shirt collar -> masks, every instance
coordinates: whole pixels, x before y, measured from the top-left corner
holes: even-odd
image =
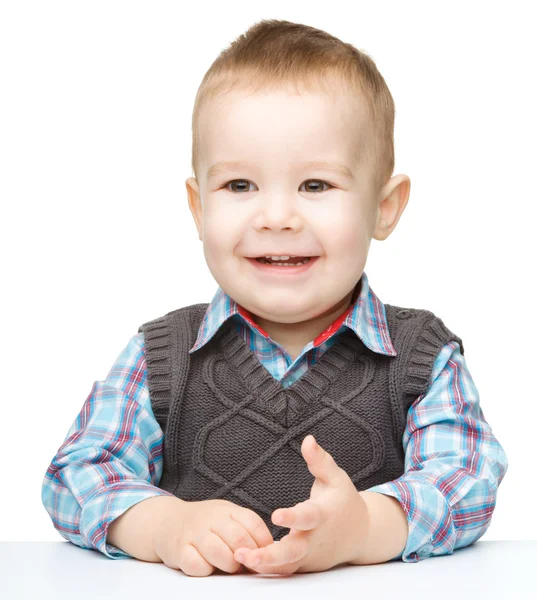
[[[384,305],[370,287],[367,275],[364,270],[361,278],[356,285],[352,297],[353,303],[345,313],[341,315],[314,340],[313,346],[316,347],[335,334],[344,326],[352,330],[368,348],[377,353],[393,356],[397,355],[389,335]],[[251,313],[235,302],[222,288],[218,288],[206,311],[199,328],[196,342],[189,352],[194,352],[206,344],[227,320],[237,315],[258,334],[270,340],[269,336],[252,318]]]

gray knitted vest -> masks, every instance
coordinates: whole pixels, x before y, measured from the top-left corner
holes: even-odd
[[[350,476],[358,491],[399,478],[404,472],[404,454],[402,443],[408,409],[417,398],[428,390],[434,361],[443,345],[452,340],[462,343],[431,311],[411,309],[385,304],[389,333],[398,356],[388,356],[372,352],[353,331],[345,327],[337,334],[337,341],[297,380],[286,388],[261,364],[237,329],[234,319],[228,319],[207,344],[189,355],[208,305],[204,303],[180,308],[140,326],[144,334],[149,394],[153,412],[164,434],[163,473],[159,487],[187,501],[224,499],[252,510],[262,517],[276,541],[291,531],[273,524],[270,519],[273,511],[308,499],[314,479],[300,451],[302,440],[310,433]]]

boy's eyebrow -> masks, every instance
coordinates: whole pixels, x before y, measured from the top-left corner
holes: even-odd
[[[349,168],[343,164],[334,162],[312,161],[306,161],[298,164],[303,168],[307,168],[332,171],[348,179],[354,179],[354,176]],[[210,179],[227,170],[230,171],[238,171],[246,167],[253,166],[249,163],[242,161],[222,161],[214,164],[209,168],[207,178]]]

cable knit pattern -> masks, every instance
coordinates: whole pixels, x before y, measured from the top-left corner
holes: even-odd
[[[455,339],[462,346],[462,340],[453,333],[430,311],[384,304],[391,338],[398,356],[381,355],[372,351],[349,328],[342,328],[336,341],[303,376],[286,388],[268,372],[229,320],[220,328],[212,341],[193,354],[189,354],[208,304],[194,304],[170,312],[139,327],[145,336],[148,384],[153,412],[165,434],[163,474],[159,487],[187,501],[222,498],[253,510],[263,518],[275,540],[281,539],[290,530],[273,524],[269,517],[276,508],[291,506],[308,498],[314,480],[300,452],[302,440],[311,433],[349,475],[359,491],[396,479],[405,473],[402,440],[408,410],[417,397],[427,391],[435,358],[446,343]]]

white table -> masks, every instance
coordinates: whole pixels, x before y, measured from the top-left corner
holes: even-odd
[[[218,571],[207,577],[190,577],[161,563],[150,563],[132,559],[113,560],[94,550],[82,549],[69,542],[0,542],[0,599],[5,600],[86,600],[125,599],[157,600],[171,598],[178,600],[244,598],[255,600],[262,598],[297,598],[331,600],[346,598],[356,600],[397,599],[493,599],[511,600],[526,599],[537,600],[537,541],[480,541],[468,547],[456,550],[452,555],[433,557],[417,563],[394,562],[364,566],[342,565],[321,573],[301,573],[288,576],[247,573],[230,574]]]

